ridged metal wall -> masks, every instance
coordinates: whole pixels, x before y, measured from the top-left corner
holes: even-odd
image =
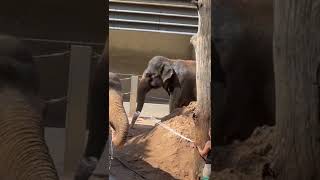
[[[148,31],[151,32],[167,33],[180,34],[192,35],[196,33],[198,28],[198,15],[196,7],[187,1],[159,1],[148,1],[146,0],[142,1],[134,0],[136,1],[120,0],[109,0],[109,29],[118,30]]]

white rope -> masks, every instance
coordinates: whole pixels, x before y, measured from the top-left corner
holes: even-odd
[[[164,128],[168,130],[172,133],[189,142],[192,142],[193,144],[194,141],[184,136],[177,132],[173,129],[166,125],[161,122],[162,121],[152,116],[144,116],[144,118],[149,118],[153,121],[156,122],[157,125],[159,125]],[[139,116],[140,113],[136,114]]]
[[[159,122],[155,124],[158,124],[164,128],[168,130],[174,134],[180,137],[181,137],[181,138],[193,143],[194,141],[180,134],[171,128],[164,124],[160,122]]]
[[[70,53],[70,51],[64,51],[66,52],[56,53],[49,54],[43,55],[33,56],[33,58],[44,58],[58,56],[63,56]]]
[[[124,95],[129,95],[131,93],[129,92],[125,93],[122,94]]]

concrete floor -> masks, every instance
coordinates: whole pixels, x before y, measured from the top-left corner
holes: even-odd
[[[65,129],[63,128],[45,128],[45,135],[46,141],[48,145],[50,153],[53,159],[59,175],[61,178],[63,174],[64,163],[64,159],[65,139]],[[155,104],[145,103],[144,107],[140,116],[147,116],[162,117],[168,114],[169,112],[169,108],[168,104]],[[124,106],[127,113],[129,112],[129,102],[124,102]],[[71,177],[65,177],[61,179],[65,180],[72,179]],[[150,126],[152,123],[154,122],[150,122]],[[110,180],[113,177],[109,177]],[[129,120],[131,119],[129,116]]]

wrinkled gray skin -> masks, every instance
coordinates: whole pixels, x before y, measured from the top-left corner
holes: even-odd
[[[148,66],[143,73],[142,78],[139,84],[138,89],[137,105],[136,112],[138,111],[141,112],[145,101],[146,94],[152,89],[157,89],[162,87],[167,92],[170,97],[169,102],[169,108],[170,112],[177,108],[189,105],[190,101],[196,101],[196,62],[189,60],[171,60],[165,57],[161,56],[155,56],[149,61]],[[135,124],[136,117],[134,117],[131,126]]]
[[[115,147],[121,147],[125,142],[128,132],[129,124],[128,120],[123,104],[122,90],[121,83],[119,77],[115,74],[111,72],[109,72],[109,123],[112,128],[114,131],[114,133],[112,137],[112,143],[113,143]]]
[[[0,178],[6,180],[57,180],[58,176],[47,146],[44,137],[44,130],[41,125],[43,116],[44,105],[38,97],[39,79],[31,54],[20,41],[13,37],[4,35],[0,35],[0,143]]]

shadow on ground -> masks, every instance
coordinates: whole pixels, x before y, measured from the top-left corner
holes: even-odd
[[[111,174],[115,175],[116,179],[127,180],[143,179],[154,180],[178,180],[172,176],[168,173],[164,171],[157,167],[153,166],[144,160],[144,159],[149,157],[148,154],[150,152],[149,145],[149,140],[141,141],[140,137],[141,138],[145,138],[147,134],[143,132],[152,131],[155,126],[147,125],[136,124],[134,129],[130,129],[129,136],[129,142],[121,149],[114,151],[114,160],[111,169]],[[139,139],[131,138],[139,136]],[[124,166],[127,169],[123,169]],[[117,172],[119,174],[113,174]]]

